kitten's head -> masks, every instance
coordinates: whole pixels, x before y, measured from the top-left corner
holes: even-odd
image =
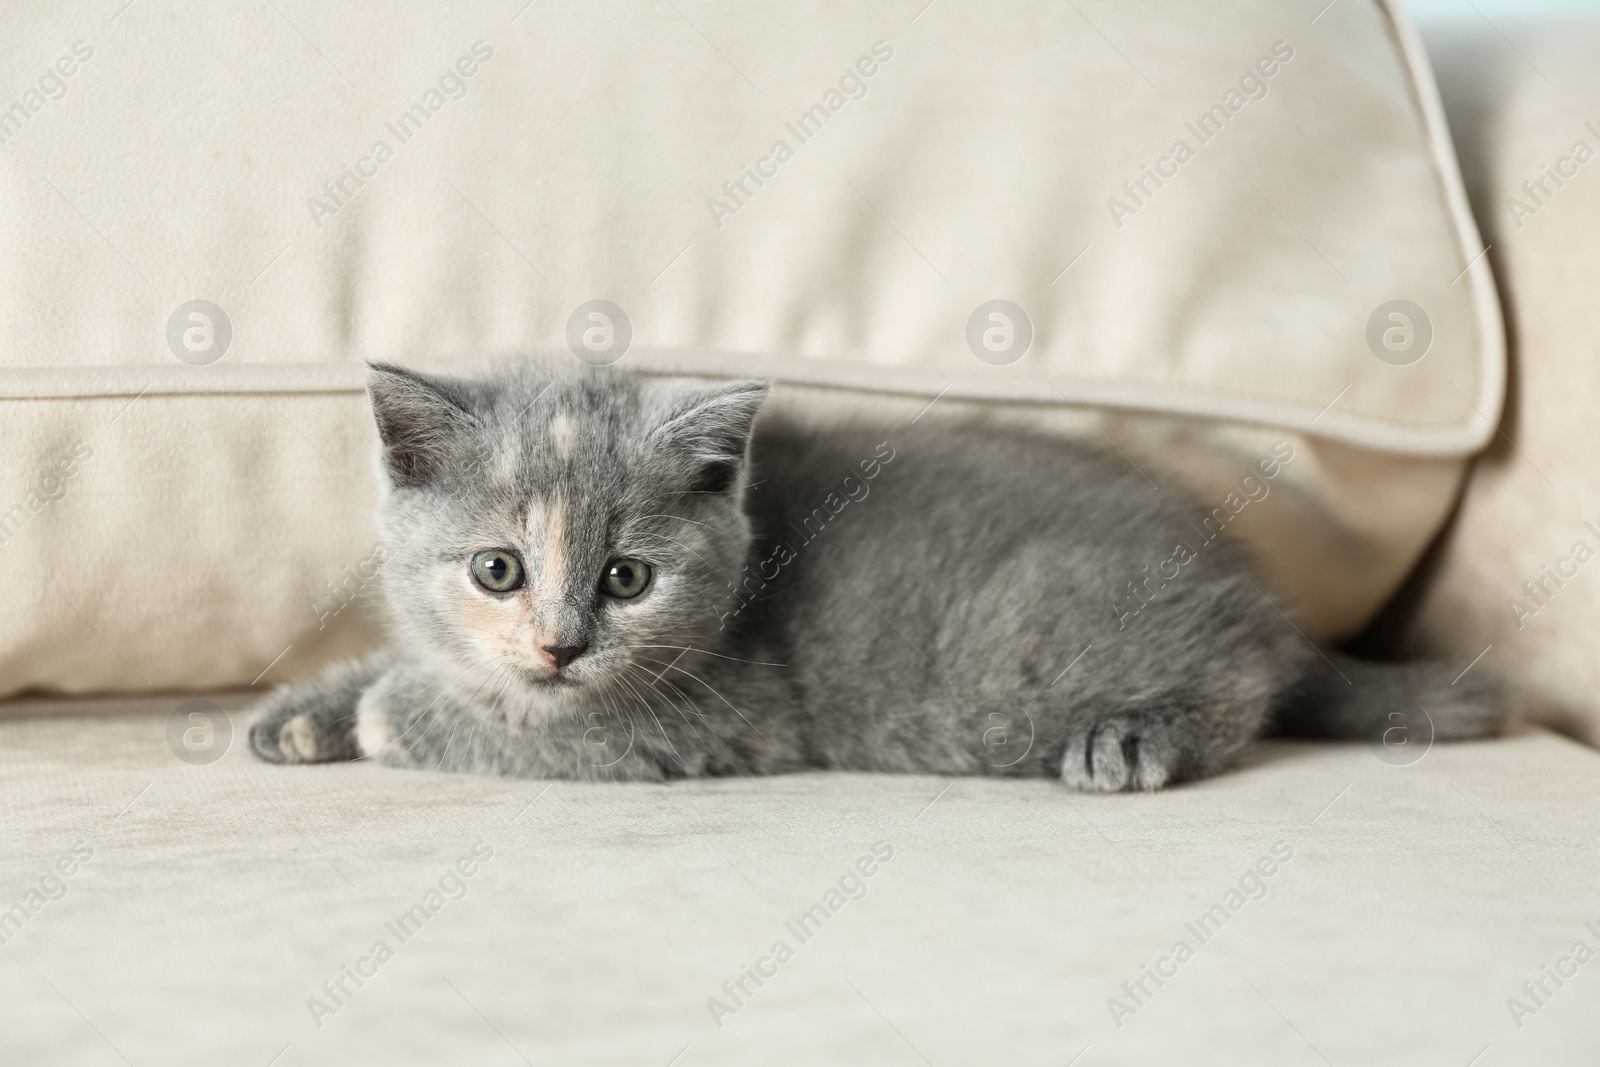
[[[734,597],[729,585],[744,561],[752,533],[742,505],[750,430],[767,390],[764,384],[641,379],[614,372],[523,364],[482,379],[447,379],[380,364],[372,366],[369,389],[380,436],[388,490],[379,512],[385,593],[395,637],[403,649],[451,667],[490,694],[527,690],[554,698],[663,671],[686,647],[709,648]]]

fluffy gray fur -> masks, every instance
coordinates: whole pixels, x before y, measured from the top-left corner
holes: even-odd
[[[1367,665],[1312,647],[1262,591],[1266,586],[1227,534],[1210,543],[1131,620],[1113,606],[1179,545],[1197,543],[1193,502],[1154,487],[1122,459],[1082,445],[979,422],[926,418],[822,433],[759,414],[766,386],[641,378],[620,372],[523,363],[482,379],[433,378],[388,365],[373,366],[370,389],[389,487],[378,515],[391,646],[376,657],[274,692],[257,710],[249,734],[255,753],[275,763],[370,758],[389,765],[537,777],[643,780],[810,769],[1055,776],[1080,789],[1148,789],[1219,772],[1264,729],[1368,739],[1424,708],[1439,739],[1490,735],[1504,720],[1498,695],[1473,679],[1451,686],[1441,667]],[[510,550],[523,562],[527,584],[511,593],[491,593],[472,577],[471,559],[486,548]],[[602,573],[616,559],[642,559],[654,569],[649,586],[633,600],[602,593]]]

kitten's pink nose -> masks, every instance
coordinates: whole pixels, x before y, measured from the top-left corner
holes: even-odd
[[[587,644],[570,646],[555,646],[551,645],[543,646],[541,650],[544,654],[553,664],[557,670],[562,670],[571,662],[586,651]]]

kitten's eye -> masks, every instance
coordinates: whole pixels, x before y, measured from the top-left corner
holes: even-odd
[[[515,554],[507,550],[495,549],[478,552],[472,559],[471,570],[474,578],[484,589],[501,593],[511,591],[523,586],[524,576],[522,564]]]
[[[643,592],[651,580],[652,572],[649,565],[641,561],[633,559],[618,559],[608,564],[603,575],[601,586],[603,592],[610,596],[621,599],[630,599],[636,597]]]

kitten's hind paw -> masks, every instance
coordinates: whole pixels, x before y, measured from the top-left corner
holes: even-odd
[[[1113,715],[1088,724],[1069,738],[1062,760],[1061,775],[1065,784],[1081,790],[1107,792],[1131,790],[1153,791],[1161,788],[1176,778],[1183,750],[1174,742],[1170,728],[1141,716]]]

